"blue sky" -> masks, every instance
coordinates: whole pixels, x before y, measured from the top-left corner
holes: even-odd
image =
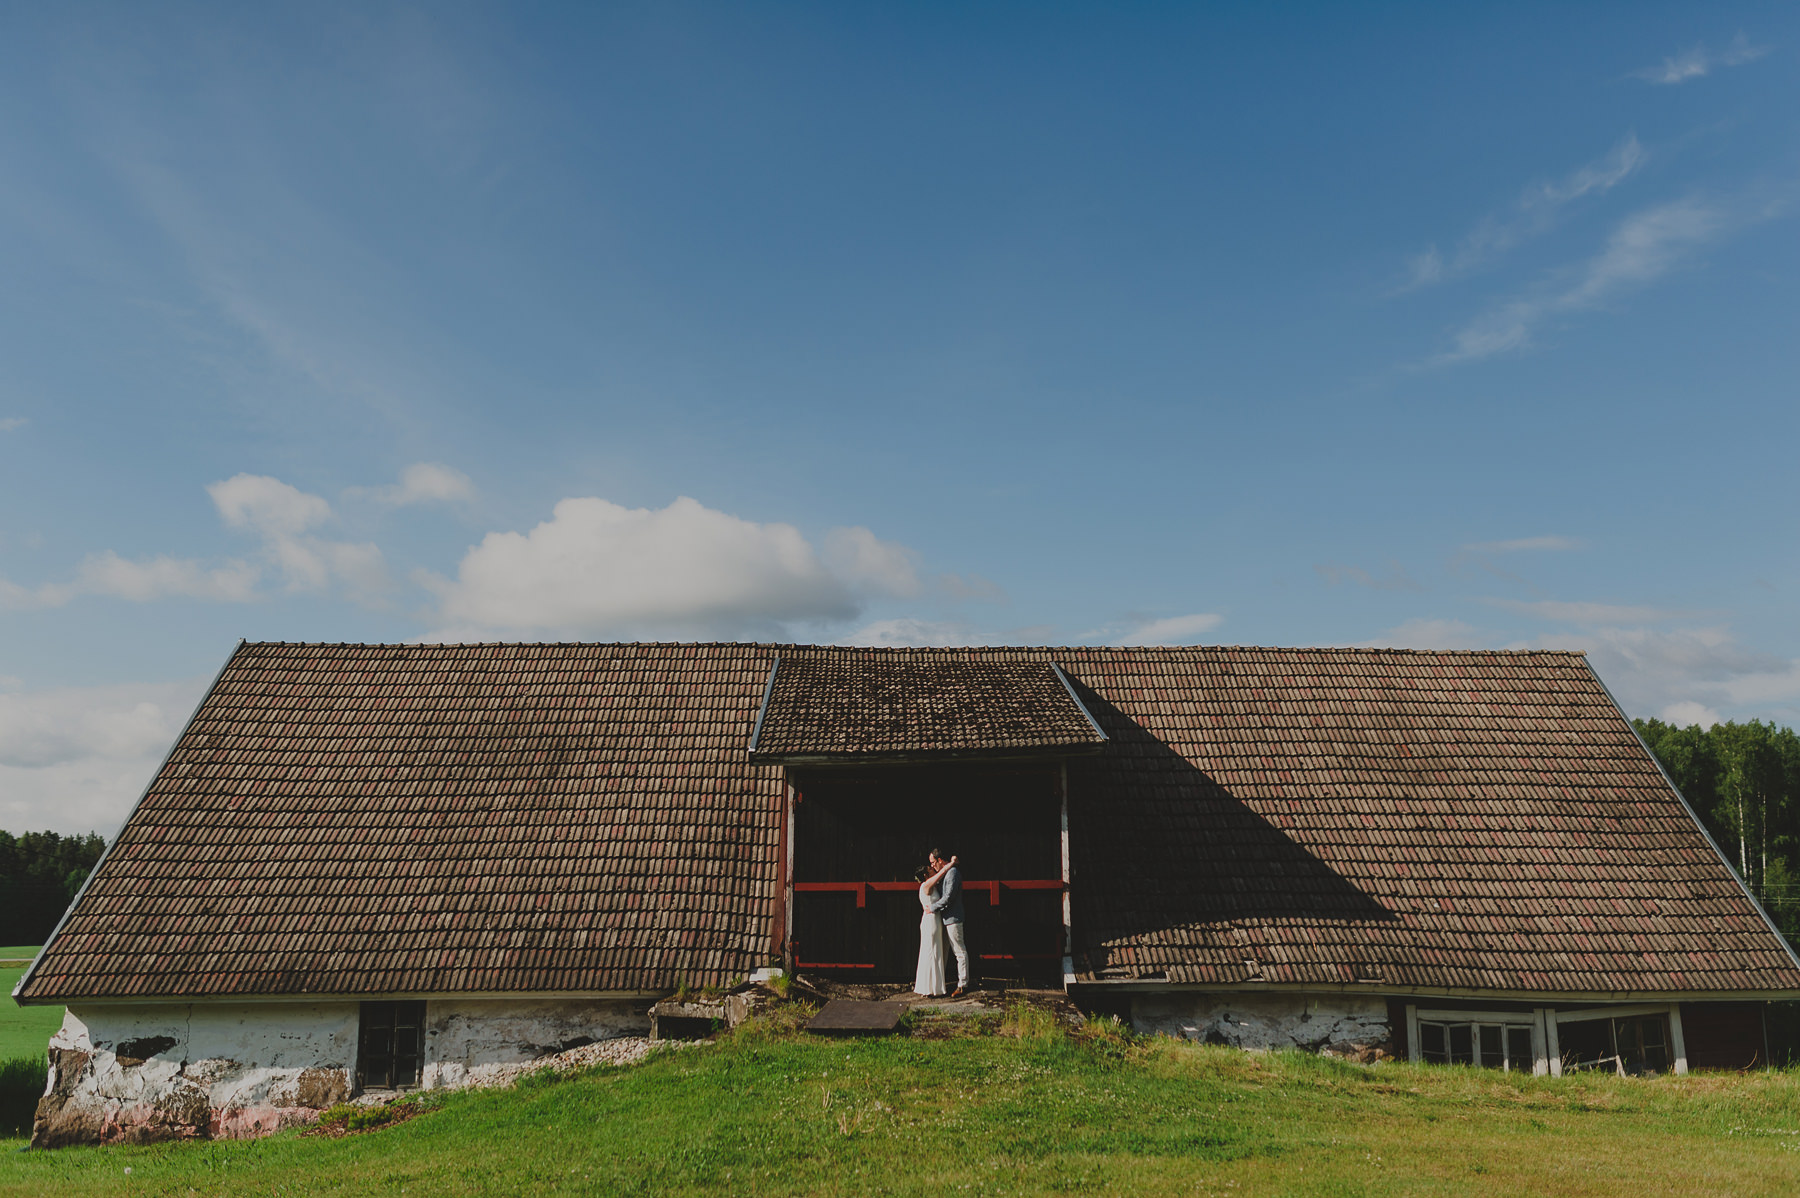
[[[1293,6],[68,5],[13,11],[0,42],[0,802],[0,826],[111,833],[235,640],[769,639],[871,643],[1186,643],[1584,648],[1632,715],[1800,721],[1795,380],[1800,377],[1800,14],[1791,5]]]

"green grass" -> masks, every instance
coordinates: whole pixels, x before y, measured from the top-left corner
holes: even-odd
[[[8,960],[29,961],[35,958],[41,946],[10,946],[8,947],[0,947],[0,960]]]
[[[23,975],[25,967],[0,968],[0,1061],[27,1056],[43,1060],[48,1040],[61,1025],[64,1013],[62,1006],[43,1006],[21,1007],[11,999],[11,991]],[[20,951],[28,956],[36,952],[35,947],[19,950],[7,949],[0,952]]]
[[[1352,1065],[1296,1054],[1256,1055],[1165,1041],[1135,1042],[1103,1026],[1079,1041],[1030,1020],[1012,1020],[1004,1035],[835,1042],[752,1029],[708,1047],[661,1054],[637,1066],[525,1079],[516,1090],[450,1093],[426,1099],[433,1109],[406,1122],[336,1139],[289,1134],[260,1141],[0,1153],[0,1195],[449,1194],[1205,1194],[1789,1194],[1800,1191],[1800,1073],[1648,1079],[1532,1079],[1467,1069]]]

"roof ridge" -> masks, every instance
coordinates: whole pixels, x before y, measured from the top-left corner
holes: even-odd
[[[1177,645],[1029,645],[1007,644],[959,645],[853,645],[820,643],[740,641],[506,641],[414,642],[284,641],[244,641],[246,648],[276,647],[373,649],[540,648],[659,648],[744,649],[907,654],[965,652],[1061,653],[1172,652],[1238,652],[1400,654],[1431,657],[1492,656],[1526,657],[1533,656],[1587,657],[1584,649],[1520,648],[1488,648],[1432,649],[1391,646],[1211,644]]]

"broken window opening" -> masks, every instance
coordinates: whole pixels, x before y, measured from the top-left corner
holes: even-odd
[[[1533,1072],[1535,1062],[1532,1044],[1532,1028],[1529,1023],[1449,1022],[1420,1020],[1419,1027],[1421,1056],[1428,1063],[1477,1065],[1507,1071]]]
[[[1671,1063],[1669,1023],[1665,1014],[1641,1014],[1632,1016],[1579,1020],[1563,1016],[1559,1020],[1559,1036],[1564,1072],[1579,1070],[1603,1070],[1625,1075],[1635,1075],[1668,1072]]]
[[[357,1069],[358,1089],[396,1089],[418,1086],[422,1072],[425,1001],[380,1001],[361,1003]]]

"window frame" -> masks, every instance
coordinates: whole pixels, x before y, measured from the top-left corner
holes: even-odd
[[[360,1003],[355,1076],[357,1091],[416,1089],[424,1083],[426,1004],[425,1000],[371,1000]],[[378,1075],[375,1071],[377,1064],[383,1066]]]
[[[1558,1026],[1600,1019],[1623,1020],[1645,1016],[1657,1016],[1665,1018],[1665,1047],[1669,1060],[1669,1073],[1686,1075],[1688,1068],[1680,1001],[1575,1008],[1535,1007],[1528,1011],[1499,1011],[1476,1009],[1424,1008],[1411,1003],[1406,1005],[1408,1057],[1415,1063],[1424,1063],[1420,1022],[1533,1024],[1534,1075],[1562,1076],[1564,1071]],[[1615,1066],[1623,1075],[1623,1063],[1615,1060]]]

